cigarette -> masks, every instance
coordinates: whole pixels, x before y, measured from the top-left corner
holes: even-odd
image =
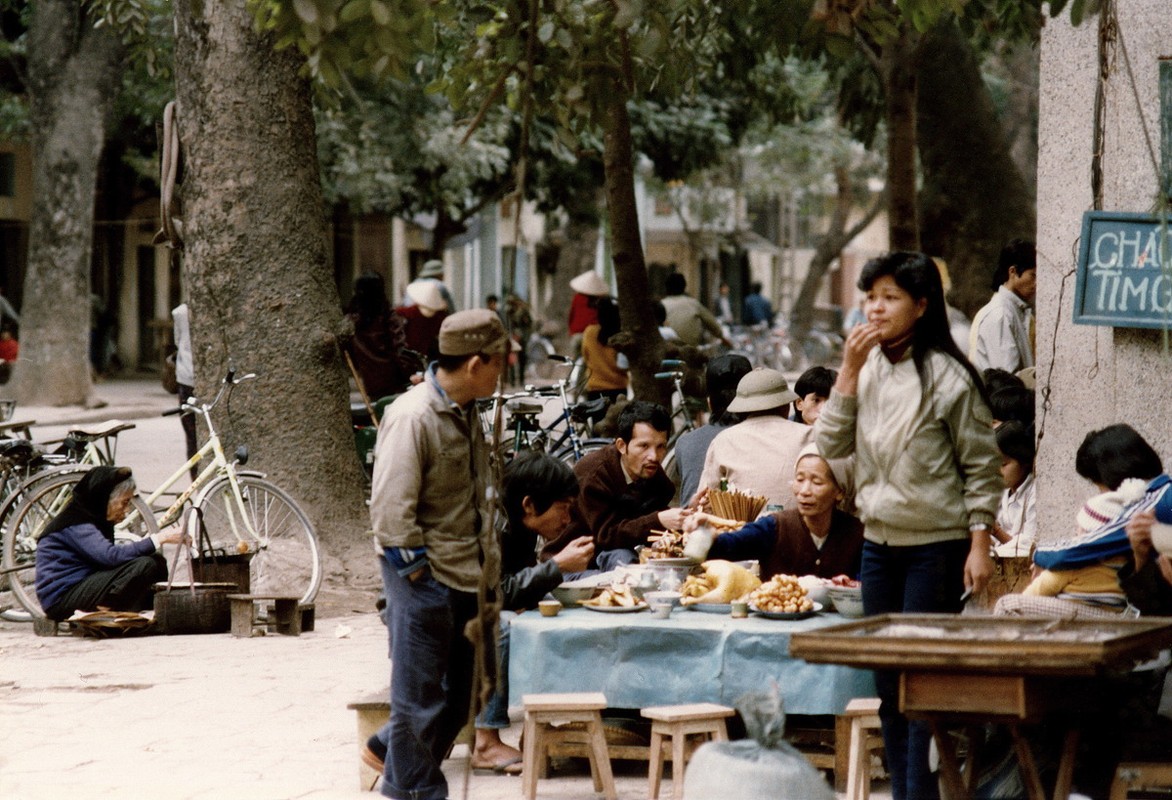
[[[960,603],[963,604],[972,596],[973,592],[973,588],[967,588],[963,593],[960,598]]]

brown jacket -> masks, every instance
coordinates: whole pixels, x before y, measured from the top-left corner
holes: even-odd
[[[661,469],[651,478],[627,482],[620,461],[620,455],[616,447],[608,447],[585,455],[574,468],[580,487],[578,501],[571,509],[571,521],[563,535],[543,548],[542,559],[547,559],[565,547],[570,541],[580,536],[593,536],[596,551],[630,548],[646,543],[648,532],[659,527],[658,512],[670,507],[676,487]]]

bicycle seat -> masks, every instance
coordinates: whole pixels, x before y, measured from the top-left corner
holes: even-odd
[[[0,458],[7,460],[15,466],[22,466],[45,454],[43,448],[29,440],[20,438],[0,440]]]
[[[584,422],[588,420],[596,422],[604,417],[610,404],[610,399],[604,396],[589,401],[585,401],[575,404],[571,409],[571,416],[574,421],[579,422]]]
[[[88,442],[108,437],[136,427],[135,423],[129,423],[118,420],[111,420],[93,427],[88,427],[84,429],[76,428],[69,431],[68,436]]]
[[[536,416],[541,414],[544,409],[540,404],[526,402],[524,399],[515,399],[507,402],[506,407],[510,413],[516,416]]]

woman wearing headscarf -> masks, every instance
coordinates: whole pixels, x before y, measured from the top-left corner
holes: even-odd
[[[114,543],[114,526],[127,516],[136,487],[129,468],[98,466],[87,472],[74,487],[72,498],[61,512],[51,520],[39,538],[36,556],[36,593],[48,618],[60,621],[66,619],[76,610],[94,610],[100,607],[112,610],[135,611],[151,608],[153,604],[152,589],[154,583],[166,580],[168,574],[166,562],[159,551],[162,544],[178,544],[185,538],[179,530],[156,533],[137,542]]]

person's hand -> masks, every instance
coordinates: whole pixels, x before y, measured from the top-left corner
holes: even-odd
[[[423,373],[414,373],[409,379],[412,385],[417,385],[423,381]]]
[[[1167,583],[1172,584],[1172,562],[1167,555],[1160,554],[1157,559],[1157,565],[1162,577]]]
[[[594,544],[591,536],[582,536],[573,540],[560,551],[553,555],[552,559],[563,574],[581,572],[586,570],[594,553]]]
[[[1155,521],[1154,511],[1150,510],[1137,511],[1128,521],[1125,528],[1133,553],[1136,570],[1143,568],[1151,557],[1153,550],[1151,534],[1152,526]]]
[[[834,386],[843,395],[854,395],[857,390],[858,377],[869,353],[880,340],[879,327],[871,323],[863,323],[852,329],[845,340],[841,367]]]
[[[672,530],[680,530],[689,516],[693,513],[691,509],[683,508],[669,508],[658,513],[658,519],[660,523],[665,529]]]
[[[159,544],[164,544],[168,545],[173,544],[177,545],[190,543],[189,539],[183,531],[177,526],[164,532],[160,532],[159,537]]]
[[[990,555],[986,537],[981,537],[985,540],[984,547],[975,546],[971,548],[964,567],[964,585],[966,589],[971,589],[975,595],[983,591],[993,573],[993,563]]]
[[[703,508],[708,499],[709,488],[705,486],[699,489],[693,496],[686,507],[696,510]]]
[[[682,530],[686,532],[690,532],[695,530],[706,523],[709,519],[709,515],[701,511],[695,511],[684,520]]]

